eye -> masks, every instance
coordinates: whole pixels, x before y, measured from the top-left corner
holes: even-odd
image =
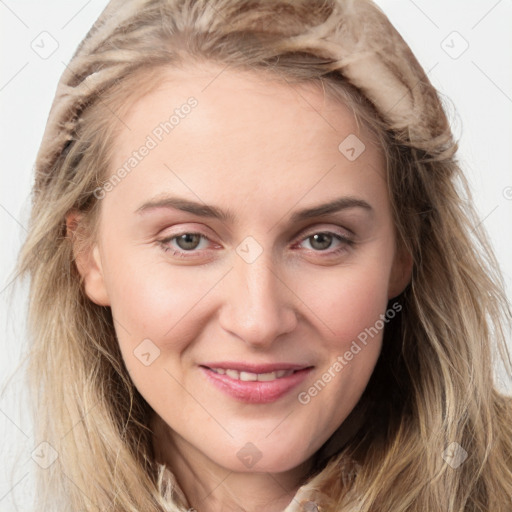
[[[207,249],[210,241],[206,236],[200,233],[190,232],[182,232],[158,241],[158,242],[164,251],[172,251],[174,256],[185,257],[189,256],[185,253],[195,253],[202,249]]]
[[[176,242],[179,248],[186,251],[196,249],[199,245],[201,241],[202,235],[195,233],[184,233],[173,238]]]
[[[308,237],[306,240],[310,243],[311,247],[316,250],[324,250],[329,248],[332,244],[335,239],[332,233],[318,233]]]
[[[346,250],[347,246],[352,246],[355,242],[343,234],[324,231],[311,234],[305,238],[303,238],[299,245],[306,243],[308,243],[310,247],[305,249],[309,249],[315,252],[325,252],[331,255]],[[329,252],[328,249],[334,249]]]

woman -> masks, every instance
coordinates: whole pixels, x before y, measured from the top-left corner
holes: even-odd
[[[112,1],[83,41],[61,79],[37,162],[31,228],[21,256],[21,271],[31,277],[32,376],[39,438],[55,457],[41,473],[40,510],[176,511],[181,510],[510,511],[512,484],[511,402],[493,388],[492,344],[497,344],[506,362],[503,328],[510,317],[494,257],[473,211],[456,158],[456,146],[438,96],[406,44],[377,7],[369,1],[135,1]]]

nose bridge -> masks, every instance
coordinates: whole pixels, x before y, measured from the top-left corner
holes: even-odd
[[[292,300],[293,294],[283,282],[278,269],[272,260],[270,251],[263,251],[254,259],[249,259],[239,254],[234,254],[234,267],[228,278],[227,293],[221,317],[222,327],[249,344],[262,347],[269,346],[279,335],[292,331],[296,324],[296,318]]]

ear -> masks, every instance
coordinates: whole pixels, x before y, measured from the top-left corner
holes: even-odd
[[[76,211],[72,211],[66,217],[66,233],[72,244],[74,259],[79,273],[84,284],[84,289],[86,294],[91,301],[101,306],[109,306],[110,302],[107,291],[104,279],[99,248],[97,243],[91,242],[83,222],[83,214]]]
[[[396,250],[389,281],[388,288],[388,300],[396,297],[401,294],[410,282],[412,274],[413,262],[412,256],[406,248],[402,244],[397,250]]]

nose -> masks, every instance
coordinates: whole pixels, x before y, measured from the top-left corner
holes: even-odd
[[[225,281],[224,286],[224,299],[220,314],[220,324],[224,329],[253,347],[261,349],[268,348],[279,336],[293,331],[297,324],[297,316],[294,306],[294,295],[272,264],[269,258],[265,257],[263,253],[255,262],[248,263],[236,255],[234,267]]]

